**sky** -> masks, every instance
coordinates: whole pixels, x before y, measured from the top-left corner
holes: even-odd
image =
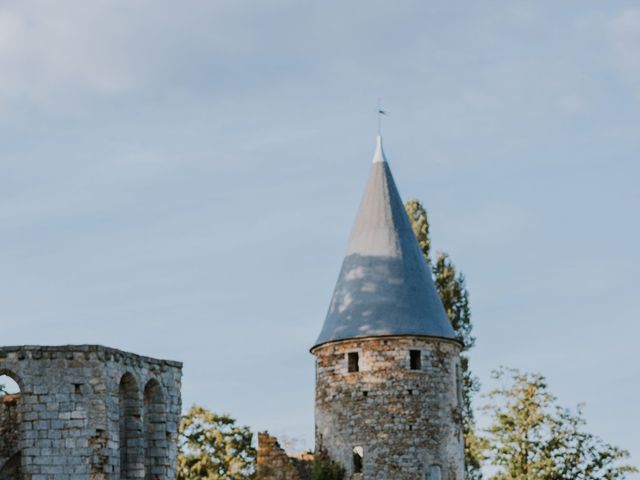
[[[0,7],[0,345],[97,343],[146,355],[184,361],[183,401],[233,415],[240,424],[277,434],[293,449],[313,448],[314,363],[309,351],[322,325],[373,155],[378,96],[388,114],[383,125],[386,153],[403,199],[420,198],[429,211],[434,249],[448,252],[467,278],[477,342],[470,364],[488,391],[491,371],[502,365],[544,374],[563,406],[584,402],[589,428],[607,441],[628,449],[640,465],[639,417],[640,375],[637,268],[640,261],[638,220],[640,165],[640,7],[635,1],[461,0],[345,1],[141,0],[55,1],[3,0]]]

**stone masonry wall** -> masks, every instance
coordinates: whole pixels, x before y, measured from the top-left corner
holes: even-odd
[[[313,456],[309,454],[305,454],[291,458],[281,447],[275,437],[271,436],[266,432],[258,433],[257,480],[309,480],[311,476],[311,468],[313,460]]]
[[[464,450],[462,433],[459,385],[459,345],[451,341],[422,337],[383,337],[335,342],[319,346],[312,352],[316,357],[316,450],[323,449],[333,459],[341,463],[347,470],[347,478],[410,480],[419,479],[463,480],[464,471]],[[359,372],[348,373],[348,352],[357,352],[359,357]],[[421,365],[419,370],[410,370],[410,350],[420,350]],[[363,452],[362,473],[355,474],[354,447]]]
[[[6,395],[0,397],[0,468],[19,451],[19,427],[20,419],[18,413],[18,405],[19,395]]]
[[[125,479],[175,479],[177,449],[177,431],[181,410],[181,363],[148,358],[100,346],[82,345],[55,347],[28,346],[0,348],[0,374],[6,374],[18,383],[21,391],[17,404],[17,411],[21,418],[18,441],[24,478],[28,480]]]

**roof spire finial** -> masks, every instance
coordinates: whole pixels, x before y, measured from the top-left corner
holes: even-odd
[[[384,152],[382,142],[382,138],[379,134],[376,138],[376,148],[373,159],[373,163],[383,163],[387,161]]]
[[[373,160],[373,163],[381,163],[386,162],[386,158],[383,150],[382,143],[382,116],[386,116],[387,112],[381,108],[381,101],[379,97],[378,98],[377,118],[378,122],[378,134],[376,140],[376,149]]]

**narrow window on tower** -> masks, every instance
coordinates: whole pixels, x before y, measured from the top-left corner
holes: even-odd
[[[411,350],[409,351],[410,355],[410,369],[413,370],[421,370],[422,367],[421,362],[421,351],[419,350]]]
[[[462,377],[460,365],[456,365],[456,392],[459,406],[462,406],[463,402],[462,379]]]
[[[353,447],[353,473],[356,474],[362,473],[363,469],[363,460],[364,454],[363,447],[359,446]]]
[[[349,352],[348,355],[348,372],[358,372],[359,370],[359,356],[358,352]]]

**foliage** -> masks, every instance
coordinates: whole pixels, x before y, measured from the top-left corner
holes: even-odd
[[[483,479],[482,468],[488,458],[486,453],[487,449],[487,440],[478,434],[475,422],[469,422],[469,428],[465,423],[464,438],[465,474],[465,479],[470,480],[479,479]]]
[[[465,457],[466,479],[471,480],[478,480],[482,478],[481,465],[483,459],[481,441],[475,434],[475,422],[472,404],[473,396],[479,389],[479,381],[472,374],[469,367],[469,357],[464,353],[475,345],[475,339],[472,334],[471,312],[469,302],[469,294],[467,289],[464,275],[457,272],[456,268],[447,253],[437,253],[435,262],[431,261],[430,252],[431,244],[429,236],[430,229],[426,210],[418,200],[411,200],[405,203],[405,208],[425,259],[432,271],[435,284],[448,317],[457,336],[464,345],[461,357],[462,391],[463,402],[462,411],[463,430],[465,441]]]
[[[472,330],[471,315],[469,303],[469,295],[466,287],[465,278],[462,273],[457,273],[455,266],[447,253],[438,253],[433,268],[434,280],[445,310],[457,336],[464,343],[464,350],[468,350],[475,345],[475,339],[472,335]]]
[[[179,431],[178,480],[193,480],[197,479],[218,480],[236,480],[253,478],[255,467],[256,451],[252,446],[252,433],[248,427],[237,426],[234,419],[225,415],[217,415],[200,406],[194,405],[181,420]]]
[[[624,479],[627,474],[638,470],[621,462],[629,456],[627,452],[604,442],[584,429],[586,423],[580,406],[574,411],[560,407],[555,397],[549,393],[546,380],[542,375],[523,373],[513,369],[502,368],[494,373],[494,378],[502,382],[502,386],[492,391],[489,396],[492,403],[483,408],[492,415],[492,422],[486,433],[485,448],[492,462],[499,470],[491,479],[496,480],[611,480]]]
[[[413,229],[419,244],[420,248],[423,253],[425,259],[429,265],[431,264],[430,255],[430,248],[429,225],[426,210],[419,201],[414,199],[405,202],[405,209],[409,217]]]
[[[345,469],[339,464],[331,459],[325,452],[321,451],[315,457],[313,466],[311,480],[343,480],[345,475]]]

